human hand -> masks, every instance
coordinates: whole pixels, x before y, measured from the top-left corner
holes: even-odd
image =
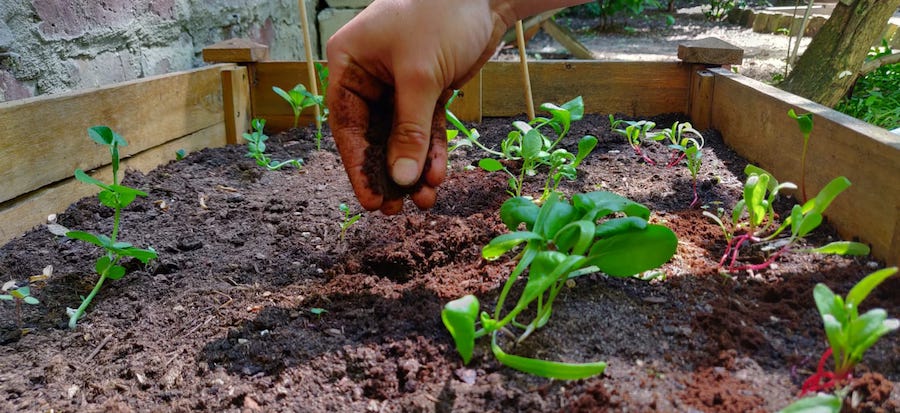
[[[326,94],[332,132],[355,194],[364,208],[394,215],[402,210],[403,199],[407,193],[419,208],[426,209],[435,205],[438,187],[446,176],[447,158],[444,105],[451,89],[459,88],[475,74],[494,52],[502,36],[516,18],[506,2],[491,0],[377,0],[331,37],[327,46],[330,80]]]

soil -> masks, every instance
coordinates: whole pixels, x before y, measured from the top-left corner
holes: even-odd
[[[307,163],[302,170],[265,171],[245,156],[244,146],[202,150],[149,173],[127,172],[125,183],[148,192],[124,212],[121,238],[140,247],[153,246],[160,258],[147,265],[129,261],[125,278],[106,283],[75,331],[67,329],[66,307],[76,307],[92,286],[98,248],[51,234],[43,225],[0,247],[0,275],[22,281],[52,264],[53,275],[30,286],[41,305],[23,307],[20,319],[29,332],[20,334],[14,305],[0,306],[0,411],[297,411],[574,412],[616,411],[728,412],[775,411],[791,402],[827,346],[812,298],[812,286],[822,281],[841,294],[881,264],[870,259],[791,254],[763,272],[722,275],[716,267],[725,245],[718,227],[689,205],[693,197],[687,169],[645,165],[620,136],[611,134],[606,116],[590,115],[574,125],[570,136],[598,135],[600,146],[583,162],[576,180],[561,184],[564,194],[607,189],[645,204],[654,211],[652,220],[674,229],[680,240],[677,254],[652,281],[595,274],[582,277],[559,295],[551,321],[510,353],[566,361],[606,361],[610,364],[603,376],[578,381],[554,381],[520,373],[497,363],[484,339],[478,342],[472,363],[463,365],[439,317],[443,304],[466,294],[475,294],[485,306],[493,302],[513,265],[510,256],[489,262],[480,257],[481,246],[505,231],[496,212],[507,196],[505,176],[470,168],[482,154],[465,148],[452,153],[450,173],[434,209],[419,212],[409,201],[402,215],[367,213],[340,238],[341,202],[360,213],[329,135],[321,152],[314,149],[311,130],[297,130],[271,138],[268,151],[275,160],[301,156]],[[900,343],[893,333],[871,348],[857,369],[848,411],[899,411]],[[703,131],[707,140],[699,186],[701,203],[711,209],[732,206],[739,195],[744,161],[724,145],[715,131]],[[70,229],[109,233],[112,213],[91,197],[71,205],[57,220]],[[900,315],[900,276],[883,284],[865,303]],[[510,119],[489,119],[477,126],[486,145],[496,147],[510,129]],[[837,237],[826,225],[805,242],[817,246]],[[648,155],[662,161],[668,156],[666,148],[647,145]],[[526,193],[539,193],[543,183],[538,176],[527,183]],[[655,117],[658,124],[669,125],[680,115]],[[746,262],[759,262],[761,257],[747,250]],[[777,206],[782,213],[794,201],[788,198]]]

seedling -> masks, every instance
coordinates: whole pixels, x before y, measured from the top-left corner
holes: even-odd
[[[634,121],[619,120],[615,119],[613,115],[609,115],[610,123],[613,131],[625,136],[629,144],[637,155],[639,155],[648,165],[656,165],[655,161],[650,158],[641,150],[641,146],[644,141],[654,136],[649,136],[650,132],[657,125],[653,122],[648,120]],[[624,129],[619,126],[626,125]]]
[[[325,124],[327,122],[329,115],[329,110],[326,104],[325,93],[327,89],[328,85],[329,69],[320,63],[314,63],[319,81],[320,82],[322,94],[320,95],[311,95],[320,109],[317,115],[318,118],[316,136],[316,144],[317,150],[321,150],[321,142],[323,137],[321,125]]]
[[[459,91],[455,89],[445,105],[445,114],[447,121],[456,129],[447,129],[448,153],[463,146],[475,146],[493,156],[501,157],[503,154],[488,148],[478,141],[480,135],[476,128],[467,128],[450,109],[452,103],[458,95]],[[454,145],[449,144],[457,138],[461,132],[464,138]]]
[[[896,266],[877,271],[865,277],[852,288],[845,299],[835,294],[826,285],[819,283],[814,288],[813,293],[817,308],[822,317],[829,346],[820,359],[816,373],[805,381],[802,386],[801,394],[830,390],[850,378],[856,365],[861,361],[864,353],[884,335],[900,328],[900,319],[888,319],[886,311],[880,308],[872,309],[860,316],[858,312],[861,303],[877,286],[897,272]],[[826,371],[824,367],[829,355],[834,358],[834,371]]]
[[[293,128],[297,128],[300,115],[304,109],[317,105],[316,99],[315,95],[312,95],[303,84],[298,84],[288,91],[286,91],[279,87],[275,86],[272,87],[273,91],[285,100],[291,106],[294,115]]]
[[[7,281],[2,287],[2,291],[9,293],[0,295],[0,300],[15,302],[16,310],[17,324],[20,330],[22,330],[22,326],[21,307],[22,303],[33,305],[37,305],[40,303],[38,299],[30,295],[30,287],[26,286],[18,287],[15,281]]]
[[[500,346],[498,339],[501,332],[513,335],[511,328],[522,330],[515,342],[521,342],[537,329],[546,325],[550,319],[553,303],[568,280],[579,276],[599,271],[615,277],[627,277],[658,267],[669,260],[675,253],[677,242],[675,234],[666,227],[647,223],[651,211],[644,206],[607,191],[573,195],[572,204],[553,192],[541,206],[526,198],[517,197],[506,200],[500,210],[501,219],[510,231],[493,239],[482,250],[483,257],[489,260],[496,259],[523,244],[524,248],[517,255],[517,263],[500,293],[493,315],[483,311],[479,314],[479,303],[476,297],[468,295],[448,303],[442,312],[442,319],[465,363],[471,361],[475,339],[491,334],[491,350],[502,364],[538,376],[569,380],[589,377],[602,373],[607,365],[603,362],[566,363],[527,358],[506,353]],[[527,278],[524,289],[515,306],[504,315],[504,304],[513,286],[527,270]],[[524,323],[518,321],[535,302],[532,319]]]
[[[704,139],[701,133],[692,127],[691,122],[685,122],[681,123],[676,121],[669,129],[665,129],[659,133],[651,134],[652,139],[658,141],[667,140],[669,147],[673,150],[669,161],[666,166],[671,167],[676,165],[687,156],[686,152],[686,148],[690,146],[703,147],[705,143]]]
[[[834,395],[820,393],[814,396],[800,399],[781,410],[777,413],[840,413],[842,405],[842,397]]]
[[[806,161],[808,144],[813,126],[813,116],[811,112],[803,115],[797,115],[792,108],[788,112],[788,116],[796,120],[803,136],[803,145],[801,155],[801,172],[800,189],[803,200],[807,200],[805,181]]]
[[[97,194],[101,204],[114,209],[113,227],[110,235],[96,234],[80,231],[68,231],[65,235],[69,238],[84,241],[102,248],[105,252],[95,263],[95,270],[100,276],[89,295],[83,299],[81,305],[76,309],[67,309],[70,316],[69,327],[74,329],[87,308],[102,286],[106,279],[115,280],[121,279],[125,275],[126,269],[118,263],[125,257],[132,257],[146,264],[152,259],[158,258],[154,248],[140,249],[129,243],[117,241],[121,223],[121,211],[135,200],[137,196],[148,196],[145,192],[119,184],[118,173],[120,160],[118,147],[128,145],[123,137],[104,126],[96,126],[88,129],[88,133],[92,140],[108,147],[111,156],[112,184],[107,184],[90,176],[80,169],[75,169],[75,178],[80,181],[97,186],[102,190]]]
[[[522,195],[522,183],[517,175],[512,172],[498,160],[491,158],[483,158],[478,162],[479,167],[488,172],[504,171],[509,176],[508,181],[508,188],[507,193],[512,196],[517,197]]]
[[[253,129],[253,133],[243,133],[244,139],[248,141],[247,145],[248,149],[246,156],[256,160],[257,165],[261,166],[273,171],[278,170],[287,165],[292,165],[298,169],[302,168],[302,159],[292,159],[280,162],[271,159],[265,154],[266,146],[265,142],[269,137],[263,132],[266,121],[263,119],[252,119],[251,124]]]
[[[356,214],[351,216],[349,207],[346,203],[342,203],[338,206],[343,215],[343,219],[340,226],[341,227],[340,236],[340,241],[343,241],[347,230],[361,218],[361,214]]]
[[[178,161],[182,160],[186,157],[186,153],[185,149],[178,149],[175,153],[177,162]]]
[[[732,230],[717,216],[707,211],[702,213],[717,222],[724,232],[727,243],[725,251],[719,263],[720,267],[727,265],[727,271],[732,272],[747,270],[760,270],[768,267],[780,256],[788,252],[809,252],[844,255],[866,255],[871,251],[867,245],[855,242],[836,241],[818,248],[806,249],[795,249],[796,243],[821,224],[825,210],[838,195],[850,186],[850,181],[844,177],[838,177],[825,186],[814,198],[801,205],[796,205],[792,208],[790,216],[786,218],[780,226],[770,232],[775,223],[775,213],[773,205],[780,190],[797,188],[793,183],[779,183],[769,172],[749,164],[744,170],[748,176],[744,185],[743,198],[734,206],[731,218]],[[767,243],[770,250],[775,250],[762,264],[737,265],[737,261],[741,246],[754,243]],[[776,238],[789,227],[790,235],[786,238]]]
[[[572,122],[583,118],[584,108],[582,97],[578,97],[560,106],[550,103],[541,104],[541,109],[551,114],[551,117],[538,117],[529,122],[517,121],[513,122],[514,130],[510,132],[501,144],[502,158],[508,160],[514,160],[523,162],[517,176],[497,162],[486,162],[488,171],[504,170],[514,178],[516,182],[510,181],[510,186],[516,196],[520,196],[526,177],[535,176],[540,166],[547,166],[549,170],[540,201],[545,200],[553,190],[557,188],[562,178],[574,179],[576,175],[576,168],[582,161],[597,145],[597,138],[586,134],[578,143],[578,153],[574,155],[557,146],[568,133]],[[543,131],[549,128],[556,134],[555,139]]]

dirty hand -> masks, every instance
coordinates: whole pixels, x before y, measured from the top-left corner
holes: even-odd
[[[447,163],[444,105],[451,89],[460,87],[474,75],[493,53],[503,34],[517,17],[508,2],[492,0],[377,0],[330,38],[327,46],[330,80],[326,94],[332,132],[354,191],[362,206],[369,211],[379,209],[386,214],[396,214],[403,208],[403,194],[408,193],[418,208],[431,208],[436,200],[436,189],[445,178]]]

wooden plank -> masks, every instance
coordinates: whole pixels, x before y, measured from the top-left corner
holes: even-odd
[[[222,84],[224,109],[224,116],[226,131],[226,140],[228,144],[244,143],[243,133],[249,131],[250,127],[250,87],[248,71],[246,67],[225,68],[221,73],[222,77]]]
[[[623,62],[566,60],[562,61],[541,61],[529,62],[534,98],[537,104],[548,102],[562,103],[578,96],[584,96],[586,110],[590,113],[620,113],[630,116],[648,116],[673,112],[687,113],[691,66],[675,62]],[[491,61],[483,67],[483,116],[495,117],[512,116],[524,113],[525,108],[520,95],[521,91],[518,63]]]
[[[889,132],[805,99],[723,69],[711,69],[715,76],[712,116],[713,127],[721,132],[727,144],[748,160],[770,171],[781,181],[790,181],[799,184],[802,138],[795,120],[788,117],[786,113],[791,107],[799,113],[814,112],[814,127],[809,144],[806,167],[808,195],[812,196],[828,182],[838,176],[846,176],[853,185],[835,200],[826,214],[844,239],[860,238],[864,242],[871,244],[874,255],[894,265],[900,264],[900,243],[897,236],[900,192],[900,137]]]
[[[713,73],[704,69],[693,71],[691,81],[689,115],[692,121],[692,125],[699,130],[709,129],[711,126],[711,120],[714,84],[715,78]]]
[[[45,223],[48,214],[61,213],[71,204],[86,196],[94,196],[97,192],[97,188],[69,178],[30,193],[0,206],[0,243],[3,244],[37,225]],[[223,146],[225,142],[225,123],[220,122],[189,135],[147,150],[123,160],[124,170],[138,170],[146,173],[161,164],[175,159],[175,150],[184,149],[187,153],[205,148]],[[92,175],[105,182],[109,182],[112,168],[107,166],[90,172]]]
[[[236,38],[223,41],[207,47],[202,50],[202,55],[204,62],[217,63],[245,63],[265,61],[269,59],[269,47],[265,45],[246,39]]]
[[[704,38],[701,39],[685,42],[678,45],[677,57],[684,62],[711,65],[741,65],[744,52],[741,48],[732,45],[718,38]]]
[[[68,178],[74,169],[94,169],[109,162],[109,153],[88,138],[86,128],[96,125],[107,125],[120,134],[128,141],[128,146],[121,148],[123,155],[132,154],[222,122],[223,112],[220,71],[233,65],[218,65],[200,69],[152,77],[89,90],[0,103],[0,165],[16,165],[0,169],[0,203],[37,189],[47,184]]]

